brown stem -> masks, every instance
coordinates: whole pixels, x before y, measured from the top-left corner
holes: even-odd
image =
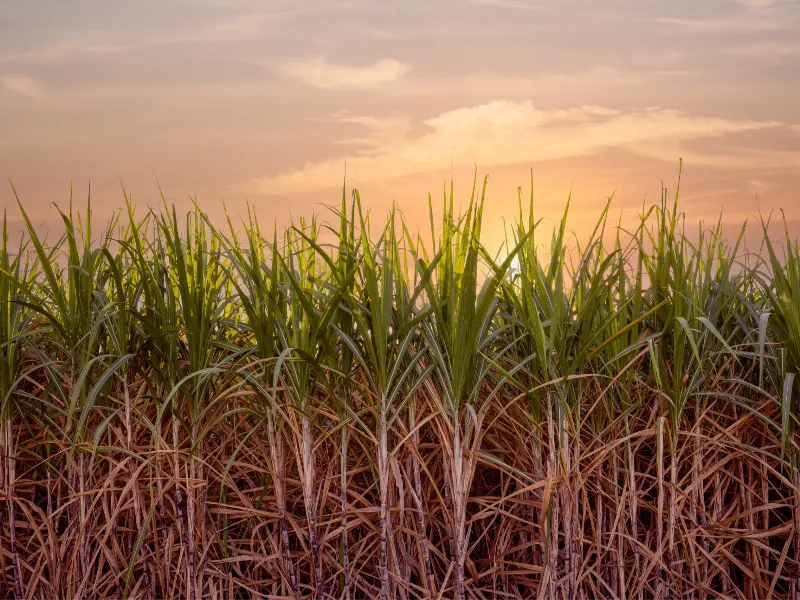
[[[551,488],[544,493],[549,493],[549,498],[544,499],[549,502],[549,515],[543,515],[548,519],[549,527],[549,542],[548,555],[550,600],[557,600],[559,574],[558,569],[559,507],[559,493]],[[548,413],[547,417],[548,427],[548,437],[549,449],[547,462],[548,480],[553,481],[557,476],[556,455],[556,438],[552,410],[552,399],[548,397]]]
[[[573,600],[575,592],[575,577],[577,557],[575,542],[576,508],[575,497],[573,493],[573,484],[571,480],[572,468],[572,456],[570,450],[570,442],[566,427],[561,427],[561,437],[560,444],[562,473],[566,484],[562,487],[563,501],[563,516],[565,540],[565,571],[567,576],[566,583],[566,600]]]
[[[347,476],[347,465],[349,433],[346,425],[342,427],[341,437],[340,486],[341,526],[342,531],[341,536],[343,579],[343,596],[344,600],[350,600],[350,573],[347,524],[348,523]]]
[[[2,455],[3,471],[6,476],[6,499],[8,516],[10,553],[15,600],[19,600],[23,597],[22,592],[22,581],[18,555],[14,497],[15,477],[15,466],[13,438],[11,422],[7,420],[3,425],[3,440]]]
[[[618,529],[616,533],[610,530],[610,535],[614,535],[616,539],[615,559],[614,562],[616,566],[615,575],[617,585],[616,589],[618,597],[623,598],[627,597],[624,563],[624,547],[622,525],[624,519],[616,519],[614,515],[610,513],[609,518],[610,525],[616,520]],[[615,508],[615,513],[618,514],[623,510],[622,504],[623,504],[622,496],[625,492],[620,493],[620,485],[621,475],[619,450],[616,448],[612,456],[613,462],[613,477]]]
[[[559,564],[558,558],[559,536],[559,519],[560,515],[559,506],[559,493],[555,490],[550,490],[549,509],[549,517],[546,516],[549,524],[548,549],[549,583],[549,596],[550,600],[556,600],[558,596]],[[556,475],[556,470],[554,460],[548,457],[548,479],[555,479]]]
[[[792,462],[792,479],[794,490],[794,538],[795,566],[793,579],[794,595],[794,600],[800,600],[800,471],[797,463],[798,459],[796,450],[792,448],[793,459]]]
[[[659,555],[663,547],[663,535],[664,491],[664,454],[663,441],[664,417],[659,417],[656,424],[656,435],[657,453],[656,460],[657,464],[658,480],[657,515],[656,514],[657,526],[657,541]],[[661,579],[661,597],[663,597],[667,577],[662,560],[661,571],[662,574]]]
[[[184,519],[183,506],[183,496],[181,488],[181,482],[179,460],[179,456],[178,423],[177,416],[173,414],[172,421],[173,445],[173,465],[175,476],[175,483],[176,505],[178,516],[177,527],[178,525],[179,541],[182,548],[184,545],[184,538],[183,523]],[[187,595],[190,596],[190,591]]]
[[[381,397],[380,421],[379,426],[378,472],[380,487],[380,567],[381,589],[380,596],[381,600],[386,600],[388,596],[389,580],[387,554],[387,519],[388,483],[389,476],[387,428],[385,405],[385,400]]]
[[[286,514],[286,503],[284,485],[284,460],[283,449],[280,439],[276,436],[274,423],[270,414],[267,425],[268,435],[268,441],[270,448],[273,483],[274,484],[280,531],[285,567],[288,571],[291,590],[296,600],[300,600],[301,596],[298,588],[296,571],[290,544]]]
[[[694,500],[691,504],[690,509],[690,518],[694,528],[692,535],[692,544],[696,545],[698,532],[700,525],[700,516],[697,509],[701,505],[700,498],[703,494],[703,489],[700,480],[700,475],[702,472],[702,460],[700,442],[701,427],[700,416],[700,407],[698,398],[696,405],[695,411],[697,422],[695,426],[692,477],[692,482],[694,489]],[[697,569],[693,569],[692,576],[698,592],[701,588],[702,583],[702,577],[697,578],[699,574]]]
[[[720,474],[718,470],[714,475],[714,503],[713,518],[714,522],[719,522],[723,514],[723,500],[721,488]],[[730,576],[729,562],[727,558],[723,556],[718,561],[719,566],[720,580],[722,590],[726,595],[730,590],[731,581]]]
[[[673,443],[671,451],[670,483],[669,488],[668,547],[666,563],[669,570],[667,578],[667,587],[666,591],[668,599],[672,598],[672,585],[675,551],[676,509],[676,491],[678,483],[677,477],[677,452],[676,443]],[[673,442],[676,442],[677,438],[673,433]]]
[[[196,551],[195,537],[196,521],[195,495],[194,486],[190,486],[187,480],[186,492],[187,490],[187,534],[189,549],[188,547],[187,557],[189,577],[189,600],[198,597],[196,587],[196,571],[195,567]],[[191,454],[189,464],[189,477],[193,482],[196,478],[195,443],[197,439],[197,423],[193,420],[191,428]]]
[[[536,530],[537,524],[541,525],[543,516],[537,519],[537,510],[535,504],[535,492],[531,496],[533,500],[529,509],[529,518],[531,533],[531,539],[533,544],[532,553],[532,564],[536,566],[542,566],[542,554],[545,543],[543,539],[541,545],[536,540]],[[544,470],[542,460],[542,439],[540,430],[535,428],[533,434],[534,474],[536,479],[543,479]]]
[[[455,596],[456,600],[463,600],[465,596],[465,587],[464,566],[466,558],[466,506],[466,495],[465,472],[463,456],[460,420],[457,414],[454,425],[452,485],[453,487],[453,502],[456,542],[456,592]]]
[[[455,514],[453,507],[453,499],[451,485],[451,462],[445,454],[443,457],[443,473],[444,493],[445,507],[451,515]],[[455,562],[456,558],[455,537],[451,519],[445,518],[445,525],[448,541],[448,557],[451,562]]]
[[[628,484],[629,488],[628,493],[630,512],[631,531],[632,539],[631,544],[634,557],[634,575],[638,577],[640,570],[640,553],[638,545],[639,534],[638,529],[638,494],[636,482],[634,455],[630,438],[630,427],[628,419],[626,414],[625,423],[626,446],[628,479]],[[642,597],[641,589],[638,596]]]
[[[420,467],[418,458],[419,438],[418,432],[416,428],[414,406],[412,405],[409,410],[409,427],[412,433],[411,441],[414,447],[412,454],[412,466],[414,482],[414,488],[413,493],[417,511],[417,516],[419,536],[419,543],[424,566],[426,581],[426,590],[429,598],[433,599],[435,596],[435,589],[429,547],[423,502],[422,488]]]
[[[315,471],[312,444],[311,426],[309,417],[303,414],[301,418],[302,439],[303,449],[302,453],[303,485],[303,491],[306,515],[309,527],[309,539],[314,567],[315,575],[313,599],[325,598],[323,587],[324,583],[321,558],[318,543],[318,534],[316,516],[316,502],[314,488]]]
[[[744,460],[738,460],[738,470],[739,478],[742,483],[740,490],[740,501],[742,506],[748,515],[747,522],[747,528],[751,535],[755,534],[756,529],[755,524],[755,516],[752,512],[752,494],[753,490],[750,479],[751,470],[747,468],[747,476],[745,472]],[[755,545],[748,544],[749,550],[747,557],[753,576],[752,580],[747,579],[745,592],[747,596],[753,598],[763,596],[761,574],[757,551]]]

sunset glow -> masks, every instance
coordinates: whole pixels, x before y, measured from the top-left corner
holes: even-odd
[[[265,220],[305,216],[338,199],[346,172],[348,187],[359,187],[366,204],[382,214],[395,199],[411,221],[426,214],[428,192],[439,197],[443,183],[454,177],[457,193],[466,203],[474,170],[490,175],[487,237],[499,238],[501,218],[516,213],[518,185],[527,189],[533,168],[539,216],[555,218],[572,190],[573,227],[580,231],[582,211],[593,221],[597,208],[613,193],[615,211],[639,210],[644,199],[658,199],[662,183],[673,189],[680,157],[684,160],[682,208],[694,218],[715,218],[723,209],[731,226],[762,211],[784,207],[793,229],[797,227],[797,191],[800,181],[800,46],[795,35],[800,25],[800,3],[776,0],[682,2],[482,0],[383,4],[341,0],[307,3],[206,0],[147,1],[122,4],[81,2],[4,2],[0,8],[0,110],[3,134],[0,144],[0,171],[13,181],[31,216],[47,221],[51,203],[67,204],[70,182],[81,199],[91,179],[96,214],[101,219],[123,205],[120,178],[138,203],[158,203],[158,180],[168,200],[186,208],[192,196],[215,217],[221,215],[221,199],[235,215],[250,201]],[[6,207],[15,203],[8,185],[0,197]]]

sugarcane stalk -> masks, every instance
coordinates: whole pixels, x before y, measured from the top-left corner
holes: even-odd
[[[178,518],[177,523],[178,527],[179,541],[182,548],[184,547],[184,527],[183,496],[181,488],[181,470],[179,464],[179,452],[178,423],[177,416],[173,414],[172,421],[173,445],[173,465],[175,476],[175,483],[176,505]],[[188,560],[187,563],[187,582],[190,581],[188,577]],[[187,588],[187,598],[192,593]]]
[[[559,492],[550,488],[549,493],[549,498],[545,498],[549,503],[549,515],[545,514],[549,527],[549,541],[548,554],[549,576],[549,600],[556,600],[558,596],[559,564],[558,560],[559,534]],[[547,462],[548,478],[552,482],[557,477],[556,452],[556,438],[552,410],[552,398],[548,398],[548,436],[549,450]]]
[[[668,501],[669,505],[668,522],[668,547],[667,556],[665,561],[669,570],[667,578],[667,585],[666,592],[668,600],[672,598],[673,592],[672,585],[675,551],[676,509],[676,491],[678,483],[677,466],[677,449],[673,442],[671,450],[670,480]],[[677,441],[676,434],[672,439]]]
[[[624,563],[624,545],[622,532],[620,531],[615,535],[616,539],[615,562],[616,568],[614,571],[616,582],[616,589],[618,597],[623,598],[627,597]],[[613,477],[615,508],[618,515],[623,509],[623,498],[620,492],[620,486],[621,474],[619,450],[616,448],[612,456],[613,464]],[[616,520],[620,529],[622,529],[623,519],[615,519],[610,513],[609,520],[612,523]],[[614,535],[613,531],[609,532]]]
[[[285,567],[288,572],[291,591],[296,600],[301,600],[301,595],[298,587],[296,571],[290,544],[286,514],[286,504],[284,484],[284,458],[282,444],[276,434],[273,418],[270,413],[267,420],[267,432],[271,458],[273,481],[275,492],[278,515],[282,549]]]
[[[663,546],[664,530],[663,520],[664,508],[664,454],[663,441],[664,417],[658,417],[656,424],[656,439],[657,451],[656,455],[658,484],[657,511],[657,541],[658,553],[661,554]],[[662,560],[661,568],[660,597],[665,598],[666,574]]]
[[[188,545],[187,558],[189,578],[189,600],[192,600],[197,597],[196,567],[195,562],[196,556],[195,533],[196,525],[195,502],[195,494],[194,485],[189,483],[189,478],[193,483],[196,478],[195,443],[197,439],[197,425],[194,418],[191,427],[191,455],[189,461],[189,470],[186,487],[187,499],[187,531]]]
[[[792,446],[792,477],[794,500],[794,539],[795,567],[792,580],[794,600],[800,600],[800,471],[798,468],[798,458],[796,449]]]
[[[453,481],[453,505],[455,516],[456,554],[456,567],[455,571],[456,581],[456,587],[455,600],[461,600],[465,599],[465,585],[464,568],[466,557],[466,541],[465,537],[466,519],[466,509],[465,470],[462,445],[463,441],[461,431],[460,420],[457,416],[454,426],[453,463],[452,477]]]
[[[17,544],[17,539],[14,496],[15,490],[15,464],[13,436],[11,422],[8,420],[3,423],[3,436],[2,453],[3,473],[5,477],[6,506],[8,515],[9,533],[9,546],[12,571],[14,595],[15,600],[23,599],[22,590],[22,581]]]
[[[415,417],[415,406],[412,401],[409,408],[409,426],[411,433],[411,441],[415,449],[411,454],[413,478],[414,484],[413,493],[417,511],[418,537],[425,575],[425,585],[428,598],[432,600],[435,596],[435,590],[425,518],[420,468],[418,456],[419,440],[419,433],[416,426]]]
[[[636,481],[634,455],[630,438],[630,426],[627,414],[625,417],[625,427],[628,483],[628,497],[630,513],[631,531],[632,536],[631,545],[634,558],[634,575],[638,576],[640,572],[640,551],[638,545],[639,536],[638,529],[638,494]],[[643,592],[640,590],[638,595],[640,600],[642,599]]]
[[[310,420],[307,415],[301,414],[302,445],[303,491],[305,510],[309,528],[309,542],[311,550],[315,576],[313,599],[324,598],[322,565],[318,542],[318,534],[316,518],[316,502],[314,488],[315,471],[312,444],[312,438]]]
[[[452,475],[452,462],[445,452],[443,454],[443,477],[445,506],[451,515],[454,515],[452,487],[451,479]],[[444,519],[448,542],[448,558],[453,564],[456,560],[456,551],[455,536],[451,519]]]
[[[388,558],[387,554],[388,516],[388,484],[389,476],[388,453],[387,425],[385,407],[385,399],[381,397],[379,424],[378,472],[380,488],[380,524],[380,571],[381,587],[380,596],[381,600],[387,600],[389,588]]]
[[[347,477],[347,465],[349,433],[347,426],[342,426],[341,437],[340,464],[340,499],[341,517],[340,521],[341,529],[341,545],[343,577],[343,600],[350,600],[350,587],[351,589],[347,526],[348,520]]]

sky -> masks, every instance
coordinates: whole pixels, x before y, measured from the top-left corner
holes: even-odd
[[[99,223],[125,205],[120,181],[138,205],[159,205],[159,186],[168,202],[185,211],[194,199],[216,219],[243,214],[250,202],[263,222],[284,224],[340,201],[343,183],[359,189],[365,206],[382,215],[396,202],[412,226],[426,227],[429,192],[439,205],[445,184],[454,180],[457,202],[467,204],[476,167],[479,181],[488,175],[486,236],[498,244],[504,224],[518,213],[518,187],[527,199],[533,174],[537,215],[553,223],[571,196],[570,226],[580,238],[612,195],[612,213],[627,219],[660,198],[662,185],[673,195],[682,158],[681,207],[691,225],[723,216],[733,232],[744,221],[783,207],[793,233],[800,227],[800,0],[448,0],[403,2],[243,0],[147,0],[108,2],[81,0],[3,0],[0,9],[0,175],[12,181],[26,210],[41,227],[55,219],[53,203],[66,207],[72,185],[77,205],[83,204],[90,181],[94,216]],[[11,185],[1,185],[0,202],[9,209],[10,226],[20,225]]]

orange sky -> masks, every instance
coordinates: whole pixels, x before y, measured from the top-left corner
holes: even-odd
[[[348,185],[358,186],[367,205],[382,213],[396,200],[412,224],[424,227],[428,191],[440,198],[443,181],[455,176],[457,195],[466,203],[475,163],[481,175],[490,174],[487,240],[499,242],[502,218],[516,215],[516,187],[529,188],[529,169],[534,168],[539,216],[556,219],[572,189],[571,227],[581,234],[612,192],[615,212],[634,214],[644,199],[658,200],[662,180],[673,190],[679,157],[684,159],[682,207],[692,219],[715,219],[721,209],[732,226],[762,211],[784,207],[794,232],[800,232],[800,40],[800,3],[795,0],[681,0],[667,3],[650,0],[452,0],[393,3],[334,0],[303,2],[248,0],[148,0],[116,2],[38,0],[0,2],[0,175],[12,179],[26,208],[38,223],[53,218],[50,203],[66,204],[70,181],[81,199],[91,178],[95,213],[100,220],[122,205],[119,177],[139,203],[158,203],[157,177],[169,201],[187,208],[190,195],[217,217],[223,198],[232,213],[241,213],[249,200],[264,220],[284,222],[339,200],[346,161]],[[10,186],[2,186],[0,200],[17,222]]]

